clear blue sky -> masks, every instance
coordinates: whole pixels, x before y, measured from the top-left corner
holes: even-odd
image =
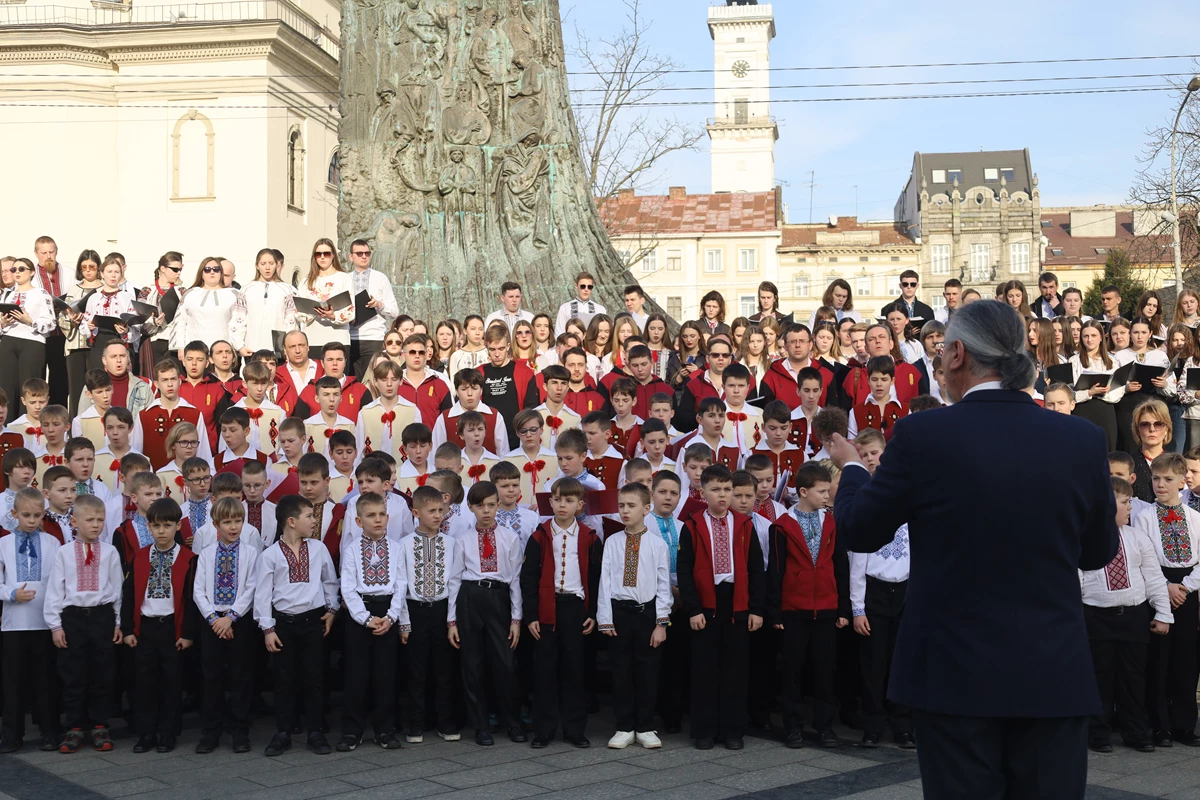
[[[913,152],[1030,148],[1033,168],[1039,175],[1043,206],[1125,202],[1144,145],[1146,128],[1172,119],[1179,96],[1165,92],[832,103],[771,104],[781,132],[776,151],[776,181],[782,183],[792,222],[804,222],[809,216],[809,171],[815,170],[813,219],[855,214],[855,184],[860,219],[888,219],[911,166]],[[772,68],[1200,54],[1200,15],[1193,4],[1152,0],[1071,0],[1059,3],[1025,0],[981,4],[932,0],[909,4],[866,0],[847,6],[803,0],[778,0],[773,4],[777,31],[770,55]],[[997,85],[773,90],[771,99],[867,96],[1165,84],[1164,74],[1200,70],[1195,60],[1172,60],[945,68],[774,72],[771,85],[1138,75],[1153,77]],[[643,15],[651,19],[651,48],[669,54],[682,68],[712,70],[713,50],[706,24],[707,3],[700,0],[642,0]],[[623,22],[619,0],[561,0],[567,49],[571,49],[576,24],[596,38],[619,30]],[[684,185],[692,192],[706,192],[711,184],[707,136],[698,151],[666,158],[648,190],[663,191],[670,185]],[[674,87],[705,87],[695,92],[669,92],[663,99],[705,101],[705,105],[648,111],[701,125],[712,112],[712,73],[671,75]]]

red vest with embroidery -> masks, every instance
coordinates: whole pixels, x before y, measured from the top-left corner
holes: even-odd
[[[155,472],[168,464],[172,457],[166,452],[166,436],[179,422],[187,422],[196,426],[198,430],[205,425],[200,409],[180,406],[169,412],[160,406],[138,412],[143,438],[142,452],[150,461]]]
[[[615,421],[611,424],[609,440],[613,447],[622,453],[626,460],[632,459],[636,453],[640,438],[640,424],[636,423],[627,430],[620,429]]]
[[[538,591],[538,620],[540,624],[554,625],[556,621],[556,591],[560,565],[558,554],[554,552],[551,522],[547,521],[536,528],[531,537],[540,544],[542,560]],[[590,528],[578,522],[577,545],[577,553],[581,581],[584,591],[585,608],[590,608],[589,567],[590,546],[599,539]]]
[[[597,459],[589,457],[585,457],[585,467],[589,473],[593,475],[602,482],[607,490],[616,490],[621,469],[624,463],[622,459],[610,455]]]
[[[685,524],[685,533],[691,535],[695,558],[693,576],[702,608],[716,609],[716,592],[711,538],[706,517],[707,511],[702,511],[689,518]],[[751,518],[732,511],[732,521],[730,534],[733,538],[734,612],[749,611],[748,561],[751,537],[756,536]]]
[[[343,504],[330,502],[333,507],[331,512],[325,515],[322,521],[326,523],[324,529],[320,533],[322,543],[326,546],[333,561],[336,573],[340,574],[340,553],[344,519],[346,512],[346,508]]]
[[[180,550],[171,569],[172,598],[174,606],[174,625],[177,640],[182,638],[184,619],[184,604],[187,588],[187,576],[196,557],[187,547],[179,546]],[[133,587],[134,591],[133,614],[133,636],[140,636],[141,606],[146,593],[150,570],[150,550],[151,546],[137,550],[132,562]]]
[[[774,535],[786,537],[787,554],[782,581],[782,597],[781,608],[785,611],[818,611],[838,608],[838,592],[833,561],[836,539],[836,528],[832,513],[825,513],[817,561],[815,565],[800,525],[791,513],[781,516],[774,526]]]
[[[449,409],[441,413],[447,440],[457,445],[460,449],[465,447],[465,443],[457,430],[457,416],[451,418]],[[485,421],[485,434],[484,449],[489,450],[494,446],[496,421],[498,416],[493,409],[489,414],[479,410]]]
[[[890,400],[882,411],[876,403],[870,402],[855,406],[853,410],[858,432],[871,427],[884,433],[887,440],[891,439],[895,422],[906,415],[904,409],[899,403]]]

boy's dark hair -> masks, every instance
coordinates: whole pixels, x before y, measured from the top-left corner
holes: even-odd
[[[669,436],[669,432],[667,426],[663,421],[656,418],[651,418],[644,421],[640,427],[640,435],[643,439],[650,433],[663,433]]]
[[[774,421],[789,425],[791,421],[791,410],[785,402],[778,400],[774,400],[767,404],[763,411],[763,422]]]
[[[533,409],[524,409],[516,414],[513,419],[512,431],[518,431],[531,425],[535,425],[538,427],[544,427],[544,420],[540,412]]]
[[[1125,467],[1132,475],[1135,469],[1135,461],[1132,455],[1124,451],[1113,451],[1108,454],[1108,462],[1110,466],[1116,464]]]
[[[937,399],[930,395],[919,395],[909,401],[908,414],[940,408],[942,404]]]
[[[151,471],[152,466],[148,458],[140,453],[130,452],[121,458],[119,465],[119,473],[123,476],[128,476],[137,472]]]
[[[89,391],[93,391],[97,389],[112,388],[112,379],[105,369],[93,369],[86,372],[85,377],[85,386]]]
[[[439,503],[442,502],[442,493],[435,488],[427,485],[416,487],[412,494],[411,501],[413,508],[423,508],[435,502]]]
[[[250,418],[247,409],[239,407],[231,407],[223,411],[219,418],[219,426],[223,427],[228,424],[236,424],[240,428],[245,429],[249,429],[250,425]]]
[[[521,471],[514,463],[507,461],[499,461],[490,468],[488,475],[491,482],[496,483],[503,480],[520,480],[521,476]]]
[[[377,460],[385,464],[389,470],[389,477],[395,470],[397,463],[396,459],[388,452],[381,450],[375,450],[363,457]]]
[[[147,520],[150,524],[161,523],[168,523],[175,524],[180,522],[184,516],[178,502],[165,497],[154,501],[147,510]]]
[[[797,374],[797,386],[800,387],[807,381],[814,380],[821,386],[825,385],[820,370],[812,366],[808,366],[801,369]]]
[[[611,427],[611,417],[604,411],[598,410],[590,412],[583,417],[581,421],[581,425],[599,425],[602,429]]]
[[[452,442],[447,441],[438,446],[434,453],[434,460],[441,458],[462,458],[462,449]]]
[[[432,443],[431,429],[422,423],[417,423],[413,422],[405,426],[401,433],[401,439],[402,445],[406,447],[413,444]]]
[[[306,438],[306,431],[304,421],[297,417],[287,417],[279,424],[279,433],[290,432],[296,433],[302,440]]]
[[[712,464],[704,469],[701,475],[701,486],[705,487],[715,483],[732,483],[733,478],[732,474],[728,468],[721,464]]]
[[[473,410],[465,411],[457,418],[456,428],[460,436],[470,427],[482,427],[486,429],[486,418],[481,412]]]
[[[95,447],[91,440],[85,437],[72,437],[66,443],[64,450],[64,458],[69,461],[78,452],[82,450],[90,450],[94,453]]]
[[[1189,448],[1184,453],[1185,460],[1200,460],[1200,444]]]
[[[242,491],[242,481],[240,476],[232,472],[220,472],[213,477],[210,492],[213,494],[236,494],[240,495]]]
[[[768,456],[762,453],[754,453],[747,457],[743,466],[744,471],[755,471],[767,469],[774,470],[774,465]]]
[[[23,447],[16,447],[7,451],[0,460],[0,468],[7,479],[10,476],[13,469],[19,466],[36,469],[36,458],[32,452],[28,449]]]
[[[809,462],[803,465],[797,470],[794,484],[797,491],[801,489],[809,489],[818,483],[825,482],[827,483],[832,482],[832,476],[828,469],[816,463]]]
[[[268,383],[271,381],[271,376],[270,369],[263,361],[251,360],[242,367],[242,376],[245,382]]]
[[[387,505],[387,500],[382,494],[374,492],[364,492],[359,495],[355,503],[355,512],[360,517],[365,511],[371,507],[383,507],[386,511]]]
[[[697,417],[706,415],[710,410],[717,409],[723,416],[726,411],[726,406],[724,402],[718,398],[714,397],[705,397],[698,402],[696,412]]]
[[[555,443],[555,451],[563,450],[581,455],[585,455],[588,450],[586,436],[581,429],[574,428],[562,432],[558,436]]]
[[[624,485],[618,492],[618,498],[629,495],[635,495],[639,503],[646,505],[650,505],[651,501],[651,492],[644,484],[636,482],[632,482]]]
[[[442,491],[449,495],[451,504],[461,504],[465,496],[461,476],[457,472],[450,470],[438,470],[430,474],[427,480],[427,485],[431,482],[438,486],[442,487]]]
[[[665,392],[658,392],[651,396],[648,406],[653,406],[659,404],[673,405],[673,399],[671,395]]]
[[[323,479],[328,478],[330,474],[329,469],[329,460],[322,454],[313,452],[302,455],[298,462],[297,471],[298,476],[302,477],[306,475],[316,475]]]
[[[357,450],[357,443],[353,432],[342,429],[338,429],[331,436],[328,444],[330,451],[337,447],[350,447]]]
[[[868,376],[875,374],[882,374],[894,378],[895,374],[895,361],[889,356],[875,356],[870,359],[867,364],[867,372]]]
[[[364,478],[370,477],[385,482],[391,478],[391,468],[381,460],[374,458],[364,458],[355,469],[354,473],[356,480],[360,481]]]
[[[197,456],[193,456],[186,459],[181,466],[181,472],[185,480],[191,472],[199,470],[210,472],[211,468],[209,462],[203,458]]]
[[[202,341],[198,340],[194,340],[186,344],[184,351],[186,356],[189,353],[196,352],[203,353],[207,359],[210,355],[209,347]]]
[[[609,391],[610,397],[615,395],[620,394],[636,399],[636,383],[632,378],[622,377],[616,379],[612,384]]]
[[[684,465],[694,461],[706,461],[710,463],[715,459],[711,448],[706,444],[701,442],[691,444],[685,449],[683,460]]]
[[[276,541],[280,540],[286,528],[287,520],[297,518],[306,509],[313,509],[312,502],[299,495],[285,495],[279,502],[276,508],[276,516],[277,524]]]
[[[744,364],[734,363],[727,366],[722,374],[722,380],[732,379],[739,380],[750,381],[750,371]]]
[[[582,483],[574,478],[564,477],[556,480],[551,487],[551,495],[557,495],[563,498],[582,498],[586,496],[586,490]]]
[[[665,481],[672,481],[681,487],[681,480],[677,474],[669,470],[664,469],[655,474],[652,480],[652,485],[654,489],[658,488],[659,484]]]
[[[570,374],[568,370],[560,364],[554,364],[546,367],[542,370],[543,384],[545,384],[552,380],[557,380],[566,383],[570,383]]]
[[[328,375],[325,375],[315,381],[314,388],[314,393],[317,394],[324,389],[335,389],[341,392],[342,388],[341,384],[338,379]]]
[[[266,474],[266,466],[261,462],[255,459],[249,459],[243,461],[242,470],[242,477],[244,478],[249,475]]]
[[[1129,482],[1117,477],[1111,477],[1110,481],[1114,494],[1117,498],[1126,497],[1131,497],[1133,493],[1133,487]]]
[[[467,493],[467,500],[468,506],[476,506],[481,504],[492,497],[498,497],[498,491],[495,485],[489,481],[479,481],[472,485],[470,489]]]
[[[831,406],[824,408],[814,416],[812,425],[813,431],[822,442],[831,440],[832,435],[836,433],[844,437],[848,435],[849,420],[846,411],[840,408]]]
[[[47,489],[52,486],[55,481],[61,478],[65,478],[69,479],[74,483],[75,477],[69,468],[63,465],[56,465],[47,469],[42,478],[41,485],[43,489]],[[15,451],[9,450],[10,453]]]
[[[645,344],[638,344],[627,348],[627,361],[632,361],[638,359],[644,359],[653,360],[653,354],[651,349]],[[628,344],[628,339],[625,343]]]
[[[748,471],[744,470],[739,470],[732,473],[732,482],[733,488],[750,487],[757,491],[758,485],[758,479]]]
[[[482,388],[484,384],[484,379],[482,374],[476,369],[460,369],[454,376],[453,380],[456,391],[464,386],[476,386]]]
[[[103,416],[103,421],[106,425],[110,418],[113,418],[120,422],[125,424],[132,428],[134,424],[132,413],[127,408],[119,406],[110,406]],[[51,407],[47,407],[43,412],[43,419],[45,414]]]

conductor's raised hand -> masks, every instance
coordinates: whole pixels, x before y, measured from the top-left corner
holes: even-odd
[[[860,456],[854,445],[843,436],[835,433],[830,442],[826,445],[826,449],[832,461],[839,470],[843,469],[847,463],[860,461]]]

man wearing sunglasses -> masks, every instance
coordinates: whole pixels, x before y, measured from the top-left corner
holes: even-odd
[[[576,298],[560,306],[557,316],[555,327],[555,336],[560,335],[565,332],[567,323],[572,319],[579,319],[585,328],[589,325],[593,317],[599,314],[605,314],[606,310],[604,306],[592,300],[592,295],[595,288],[595,279],[589,272],[579,272],[575,278]]]
[[[895,304],[903,304],[907,310],[909,319],[915,323],[921,324],[935,319],[934,312],[930,306],[917,299],[917,292],[919,280],[918,272],[911,270],[907,270],[901,273],[899,280],[901,291],[901,297],[894,301]],[[888,310],[892,304],[890,303],[880,310],[879,317],[886,318]]]
[[[356,316],[350,327],[351,337],[349,360],[355,376],[362,379],[374,354],[382,350],[388,328],[400,313],[391,282],[385,274],[371,268],[371,247],[364,239],[356,239],[350,245],[350,257],[353,268],[351,275],[356,306]],[[367,302],[360,302],[360,296],[365,291],[367,296]]]

